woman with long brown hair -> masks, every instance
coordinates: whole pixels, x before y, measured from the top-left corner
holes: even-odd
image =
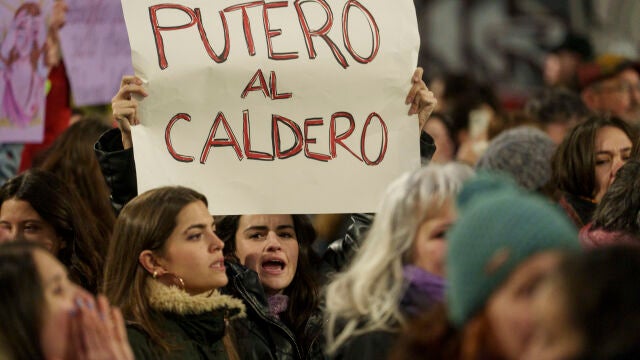
[[[638,147],[638,136],[632,127],[620,119],[612,117],[593,116],[575,127],[565,138],[556,151],[552,160],[552,182],[560,193],[560,204],[573,221],[575,225],[579,228],[590,222],[596,207],[615,178],[616,173],[632,155],[634,149]]]
[[[32,169],[11,179],[0,188],[0,243],[8,241],[25,240],[39,243],[46,248],[66,266],[72,280],[92,293],[96,293],[102,276],[103,256],[106,246],[105,242],[99,240],[100,236],[92,216],[87,215],[87,211],[76,193],[64,182],[52,173],[36,169]]]
[[[192,359],[222,359],[235,358],[236,352],[227,329],[227,322],[244,313],[244,306],[241,301],[230,296],[222,294],[217,290],[228,283],[223,254],[224,243],[215,235],[215,224],[207,208],[207,199],[202,195],[185,187],[164,187],[148,191],[135,198],[124,207],[117,220],[107,257],[104,281],[104,292],[113,304],[120,307],[128,324],[127,329],[130,342],[137,359],[187,358]]]
[[[13,242],[0,245],[0,358],[15,360],[50,359],[81,359],[134,360],[133,356],[127,340],[124,321],[118,308],[112,308],[102,295],[95,298],[68,278],[66,268],[45,249],[35,243],[25,242]]]
[[[81,201],[85,204],[86,208],[94,217],[94,222],[101,236],[99,240],[106,249],[115,221],[115,213],[109,201],[109,190],[101,171],[93,150],[93,145],[102,133],[108,131],[111,127],[98,117],[88,117],[78,121],[65,130],[42,155],[34,160],[34,166],[54,173],[77,192]]]

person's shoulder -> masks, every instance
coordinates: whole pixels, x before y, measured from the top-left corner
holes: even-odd
[[[390,351],[394,344],[397,337],[397,333],[392,331],[376,330],[377,331],[372,331],[353,337],[338,350],[335,359],[369,359],[373,360],[378,359],[387,359]]]
[[[139,325],[135,323],[127,323],[126,328],[128,340],[132,350],[137,360],[142,359],[156,359],[157,355],[154,351],[154,347],[149,336],[145,330]]]

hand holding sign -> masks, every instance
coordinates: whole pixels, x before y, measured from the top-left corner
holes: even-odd
[[[132,75],[128,75],[123,77],[119,91],[112,99],[112,113],[117,122],[122,135],[124,149],[128,149],[132,147],[131,131],[131,126],[140,124],[137,112],[139,103],[133,96],[146,97],[149,95],[144,88],[142,80]],[[413,84],[406,97],[405,104],[410,105],[408,113],[410,115],[418,114],[419,129],[420,133],[437,104],[437,100],[434,94],[428,88],[422,79],[423,69],[419,67],[415,70],[411,80]],[[278,92],[272,91],[270,96]],[[246,97],[245,93],[242,97]]]
[[[419,131],[422,132],[427,121],[437,104],[437,100],[435,96],[427,87],[422,79],[423,69],[419,66],[415,71],[412,77],[412,86],[406,98],[405,103],[407,104],[411,104],[408,114],[413,115],[418,114],[419,124]]]
[[[124,76],[121,82],[121,86],[118,92],[112,99],[112,113],[117,122],[122,134],[123,148],[128,149],[132,147],[131,129],[131,125],[136,125],[140,123],[137,112],[138,106],[138,101],[134,96],[145,97],[148,95],[142,85],[142,81],[138,78],[134,76]]]

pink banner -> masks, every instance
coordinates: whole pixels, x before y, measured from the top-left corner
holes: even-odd
[[[111,98],[117,93],[122,75],[133,73],[129,43],[120,2],[113,0],[66,0],[69,6],[66,24],[60,32],[60,37],[65,65],[70,79],[73,96],[74,104],[80,106],[110,103]]]
[[[49,1],[13,1],[3,0],[0,5],[0,143],[38,142],[42,141],[44,129],[45,87],[48,71],[45,62],[45,46],[47,34],[46,18],[51,7]]]

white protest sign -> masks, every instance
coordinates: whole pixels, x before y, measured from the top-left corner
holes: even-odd
[[[412,0],[357,0],[254,1],[250,2],[181,0],[171,1],[122,1],[130,41],[135,72],[145,83],[149,96],[141,101],[139,113],[142,124],[132,129],[139,192],[165,185],[184,185],[205,193],[213,214],[364,212],[374,211],[387,185],[401,173],[419,166],[418,118],[409,116],[404,100],[411,86],[411,76],[416,66],[419,43],[414,6]]]

